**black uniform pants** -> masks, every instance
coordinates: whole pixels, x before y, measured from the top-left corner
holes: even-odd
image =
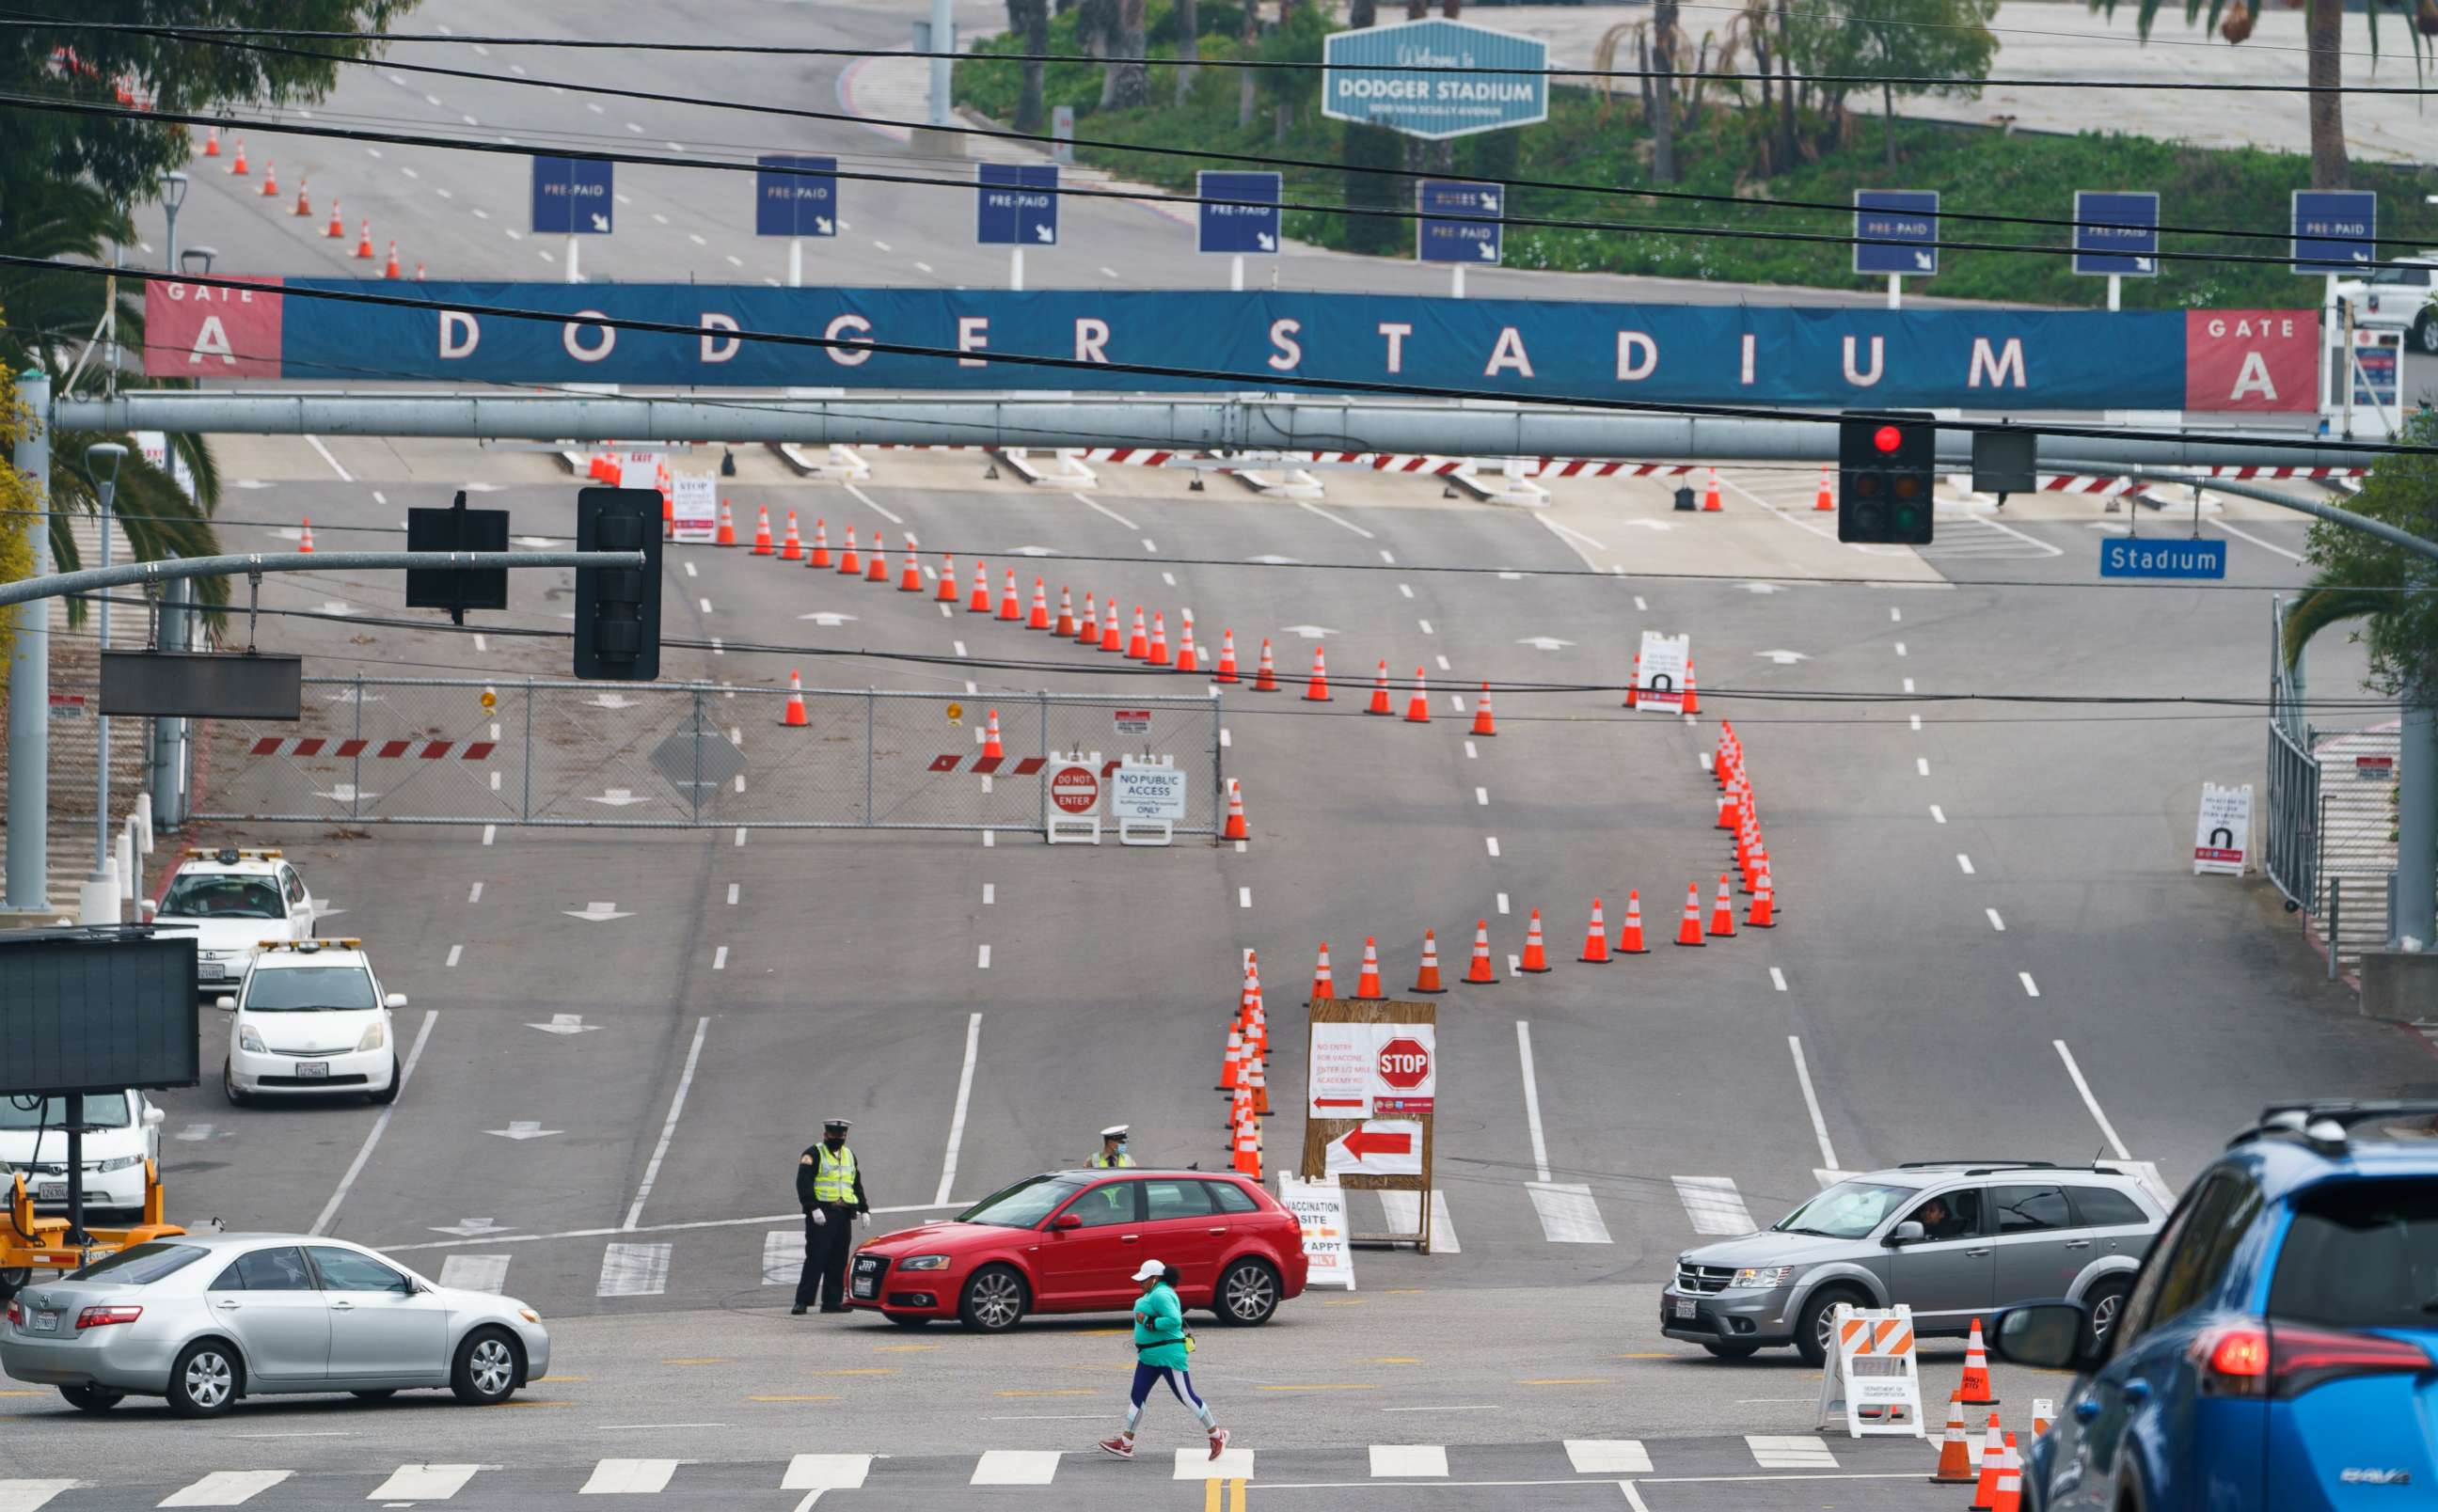
[[[853,1247],[854,1208],[845,1204],[827,1204],[813,1209],[825,1215],[826,1222],[815,1223],[809,1211],[805,1220],[805,1258],[795,1294],[796,1307],[819,1306],[824,1310],[843,1310],[846,1307],[846,1270]]]

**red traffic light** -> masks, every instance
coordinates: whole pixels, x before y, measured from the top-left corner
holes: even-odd
[[[1875,429],[1871,437],[1873,448],[1882,454],[1893,454],[1900,448],[1903,438],[1901,431],[1895,425],[1883,425]]]

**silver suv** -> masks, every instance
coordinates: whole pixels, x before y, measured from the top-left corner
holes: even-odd
[[[2101,1335],[2111,1327],[2141,1259],[2165,1217],[2165,1208],[2132,1173],[2109,1166],[2061,1168],[2041,1162],[1916,1162],[1839,1181],[1766,1230],[1684,1252],[1660,1302],[1663,1333],[1701,1344],[1713,1355],[1739,1359],[1763,1347],[1792,1345],[1815,1366],[1824,1360],[1838,1302],[1873,1309],[1908,1305],[1919,1335],[1963,1335],[1975,1318],[2021,1301],[2063,1297],[2084,1303]]]

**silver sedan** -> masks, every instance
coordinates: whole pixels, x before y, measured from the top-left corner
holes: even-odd
[[[219,1234],[173,1237],[133,1246],[59,1280],[34,1282],[9,1301],[0,1334],[0,1367],[16,1380],[53,1385],[79,1410],[104,1412],[130,1395],[164,1397],[181,1416],[214,1416],[243,1396],[342,1391],[379,1400],[400,1389],[447,1387],[468,1404],[496,1404],[548,1372],[550,1339],[537,1312],[513,1299],[436,1285],[366,1248],[337,1239],[303,1236]]]

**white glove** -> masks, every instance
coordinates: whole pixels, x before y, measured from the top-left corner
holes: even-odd
[[[869,1226],[872,1221],[870,1212],[863,1212],[857,1214],[857,1222]]]
[[[825,1225],[827,1221],[825,1210],[820,1207],[815,1207],[810,1214],[811,1220],[816,1225]]]

